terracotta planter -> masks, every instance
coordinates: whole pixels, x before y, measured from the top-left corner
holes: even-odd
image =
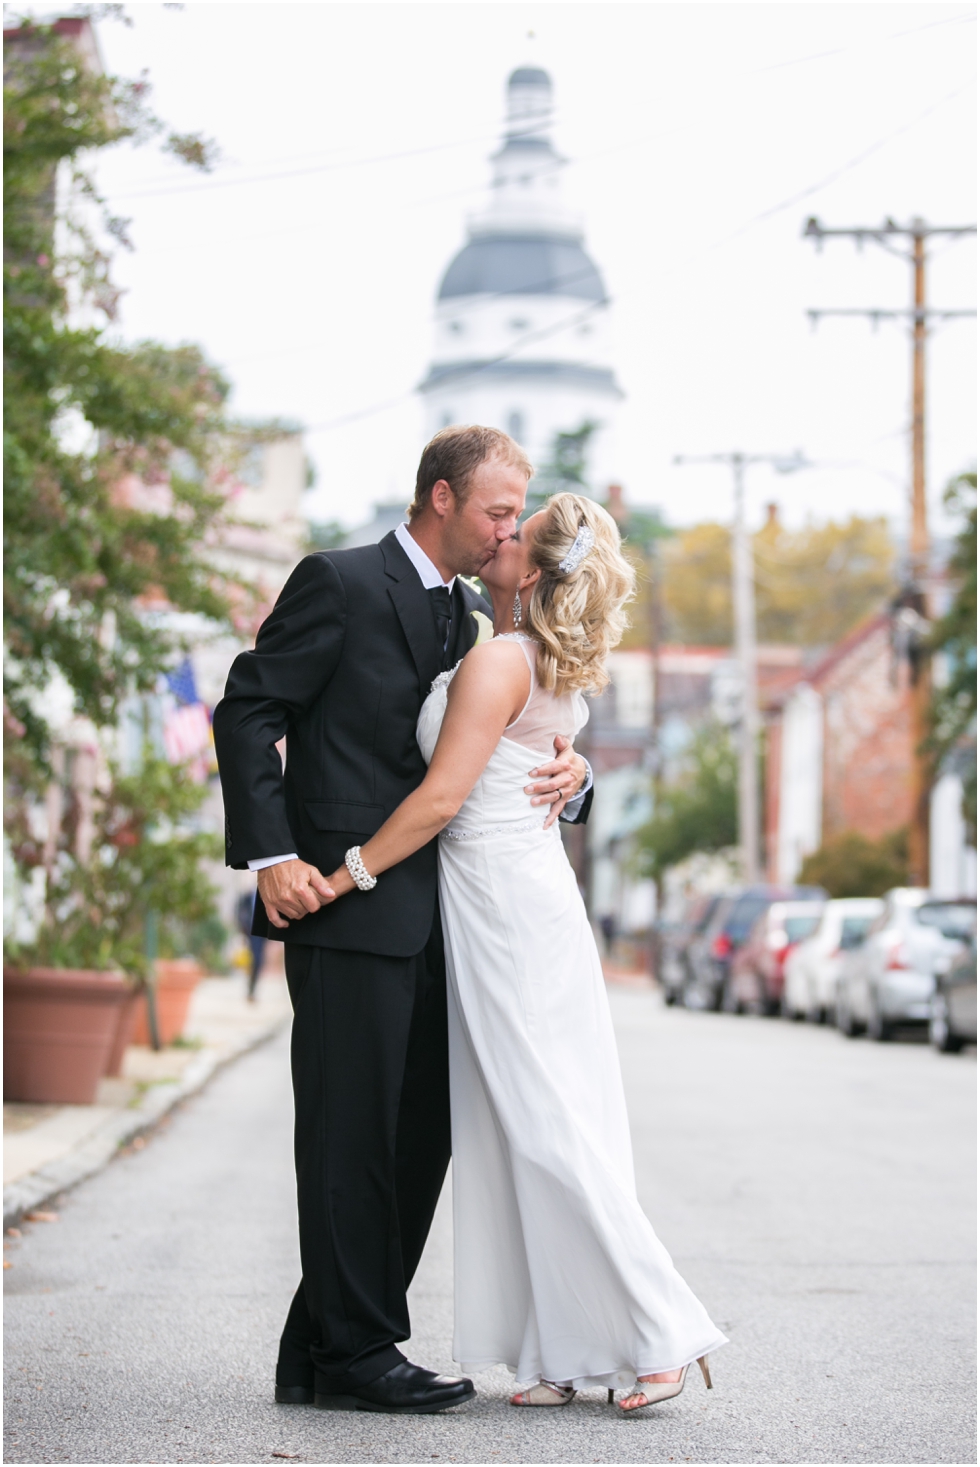
[[[36,968],[22,971],[4,970],[4,1099],[31,1103],[90,1104],[95,1101],[98,1082],[103,1077],[117,1030],[120,1009],[128,991],[122,974],[83,970]]]
[[[134,1031],[137,1017],[138,1005],[142,996],[139,990],[127,986],[126,993],[119,1007],[115,1032],[106,1065],[105,1074],[110,1077],[119,1077],[126,1048],[134,1042]]]
[[[203,967],[195,959],[162,959],[157,961],[155,987],[158,1034],[161,1045],[170,1044],[182,1034],[187,1018],[191,998],[194,990],[204,975]],[[141,994],[137,1005],[132,1043],[148,1045],[150,1041],[145,996]]]

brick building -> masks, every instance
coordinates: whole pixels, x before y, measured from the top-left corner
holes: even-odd
[[[913,740],[908,663],[893,653],[890,618],[883,613],[870,618],[837,644],[821,661],[765,706],[767,733],[766,843],[768,875],[772,881],[790,882],[796,878],[803,859],[827,838],[852,829],[874,840],[910,822],[912,811]]]

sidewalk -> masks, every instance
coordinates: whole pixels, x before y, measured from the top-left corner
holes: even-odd
[[[131,1142],[185,1098],[200,1090],[219,1068],[273,1036],[288,1022],[291,1010],[281,966],[274,953],[259,984],[256,1003],[247,1003],[243,975],[203,980],[194,993],[185,1034],[180,1044],[155,1052],[144,1046],[131,1046],[125,1053],[122,1076],[101,1081],[95,1105],[60,1105],[4,1104],[3,1212],[5,1229],[23,1214],[48,1204],[60,1193],[103,1168],[124,1144]]]

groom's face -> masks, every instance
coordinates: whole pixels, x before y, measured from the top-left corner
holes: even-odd
[[[462,504],[453,495],[447,507],[449,511],[442,523],[446,559],[456,574],[476,575],[493,559],[499,547],[516,533],[518,520],[524,508],[528,480],[521,470],[495,458],[479,464],[470,478],[469,491]]]

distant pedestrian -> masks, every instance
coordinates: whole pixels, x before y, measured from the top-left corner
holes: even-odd
[[[248,1002],[255,1002],[257,986],[264,960],[267,939],[261,935],[255,935],[252,930],[258,890],[242,893],[237,905],[237,924],[242,935],[248,943],[250,952],[250,967],[247,994]]]

